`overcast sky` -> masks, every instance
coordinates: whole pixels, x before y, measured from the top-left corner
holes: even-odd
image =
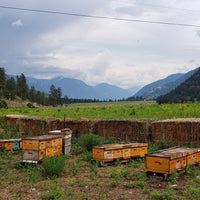
[[[27,76],[38,78],[52,78],[58,76],[80,79],[89,85],[95,85],[104,82],[124,88],[129,88],[137,86],[142,86],[166,77],[171,74],[178,73],[185,73],[200,66],[200,0],[145,0],[141,1],[137,0],[44,0],[0,0],[0,6],[6,6],[26,8],[87,15],[130,19],[183,24],[198,25],[199,27],[192,27],[168,25],[146,23],[129,21],[80,17],[65,15],[32,12],[0,8],[0,66],[5,68],[7,74],[18,75],[23,73]]]

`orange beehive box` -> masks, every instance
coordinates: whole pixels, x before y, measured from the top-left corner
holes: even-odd
[[[200,163],[200,148],[199,148],[196,153],[197,164],[198,163]]]
[[[144,157],[144,156],[147,152],[147,144],[139,143],[130,143],[120,144],[114,143],[116,144],[107,144],[93,147],[93,160],[95,160],[107,162],[112,161],[118,159],[122,159],[126,160],[131,158],[134,157]]]
[[[56,155],[60,155],[62,152],[62,135],[43,135],[41,136],[31,137],[23,139],[22,142],[22,146],[23,150],[22,159],[24,162],[29,161],[35,161],[35,162],[39,161],[45,157],[43,156],[47,156],[52,157]]]
[[[13,150],[13,141],[8,139],[3,140],[5,139],[1,140],[0,141],[0,150]]]
[[[147,155],[148,149],[148,144],[146,143],[130,143],[131,147],[131,157],[144,157],[145,155],[146,153]]]
[[[121,144],[104,144],[106,145],[101,145],[93,147],[92,151],[93,153],[93,160],[103,161],[106,162],[113,161],[114,159],[118,159],[122,158],[123,154],[122,155],[123,145]]]
[[[176,171],[182,170],[188,166],[190,164],[194,163],[194,161],[192,161],[193,155],[194,154],[197,152],[197,149],[192,149],[184,147],[175,147],[167,149],[166,149],[151,153],[146,154],[146,166],[145,171],[158,173],[167,174],[171,174]]]
[[[62,144],[62,136],[56,135],[43,135],[41,136],[29,137],[22,140],[22,149],[25,150],[42,150],[47,148],[47,147],[49,148],[53,146],[55,146],[59,144]]]

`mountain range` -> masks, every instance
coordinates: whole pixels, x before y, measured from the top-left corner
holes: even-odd
[[[83,82],[83,81],[76,79],[60,77],[58,77],[51,79],[38,79],[27,77],[27,83],[29,87],[34,86],[36,90],[44,91],[45,93],[49,93],[50,86],[53,84],[56,88],[60,87],[62,92],[63,97],[64,96],[68,96],[69,98],[86,99],[91,99],[108,100],[113,99],[111,100],[116,100],[129,97],[130,96],[135,93],[138,88],[127,89],[123,89],[119,87],[105,83],[102,83],[95,86],[90,86]]]
[[[173,74],[165,78],[154,82],[145,86],[136,93],[135,94],[134,96],[141,96],[146,99],[156,99],[158,96],[163,95],[168,93],[174,89],[178,86],[185,81],[195,73],[199,68],[198,68],[185,73],[179,73]]]
[[[69,98],[84,99],[114,100],[125,99],[134,96],[140,96],[146,99],[156,99],[158,96],[163,95],[168,93],[174,89],[194,74],[194,73],[198,68],[185,73],[179,73],[173,74],[163,79],[154,82],[143,87],[144,88],[138,87],[134,87],[129,89],[125,89],[112,85],[106,83],[102,83],[95,86],[90,86],[80,80],[71,78],[66,78],[61,76],[51,79],[38,79],[30,77],[26,77],[27,83],[29,87],[34,86],[37,91],[43,91],[48,94],[51,86],[53,84],[56,88],[60,87],[62,92],[62,96],[68,96]],[[8,77],[13,77],[17,77],[9,74]]]

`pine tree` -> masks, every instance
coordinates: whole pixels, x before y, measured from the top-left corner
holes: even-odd
[[[4,68],[0,68],[0,97],[4,96],[4,92],[6,85],[6,80],[5,69]]]
[[[17,95],[23,100],[24,100],[28,99],[29,91],[28,85],[27,84],[25,75],[22,73],[20,77],[17,76]]]
[[[31,102],[36,102],[36,91],[34,86],[33,85],[30,89],[29,94],[29,98]]]
[[[5,98],[6,97],[7,99],[14,100],[15,99],[16,91],[16,85],[15,81],[13,77],[12,77],[6,81]]]

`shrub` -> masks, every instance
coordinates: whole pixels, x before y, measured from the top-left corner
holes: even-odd
[[[27,105],[28,108],[35,108],[35,106],[33,104],[29,103]]]
[[[65,156],[55,156],[51,158],[47,157],[43,160],[43,170],[44,176],[45,174],[48,178],[52,178],[52,179],[57,177],[60,173],[64,172],[66,168]]]
[[[78,144],[86,150],[88,151],[92,151],[92,147],[98,145],[104,144],[105,139],[103,137],[90,133],[88,134],[84,134],[79,137],[77,143],[78,141]]]
[[[0,101],[0,108],[4,108],[7,109],[8,107],[7,103],[5,102],[7,101],[1,100]]]

